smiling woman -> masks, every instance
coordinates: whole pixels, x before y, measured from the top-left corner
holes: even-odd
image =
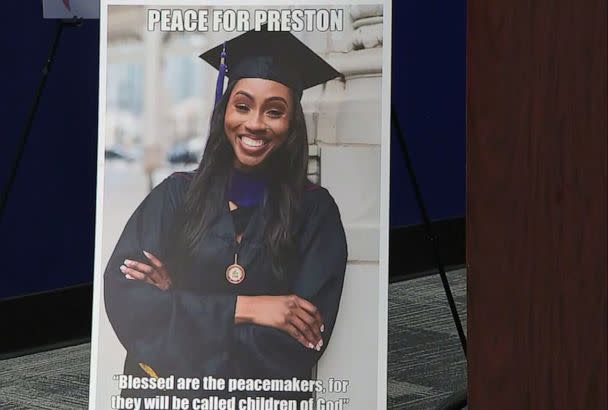
[[[338,208],[327,190],[307,180],[308,140],[300,99],[304,89],[335,78],[340,74],[288,32],[247,32],[226,44],[230,73],[228,86],[213,110],[208,142],[198,169],[194,172],[173,174],[151,192],[129,220],[105,270],[105,301],[107,314],[119,339],[127,351],[124,374],[136,377],[184,377],[269,380],[278,379],[310,380],[312,369],[326,348],[335,324],[342,290],[347,254],[345,235]],[[301,399],[310,397],[312,391],[275,391],[258,393],[265,397]],[[201,394],[217,397],[256,397],[256,392],[210,391]],[[224,47],[219,46],[204,54],[203,58],[217,67]],[[156,396],[160,391],[123,389],[123,396]],[[190,392],[200,399],[201,391]],[[182,390],[171,394],[187,396]]]
[[[288,131],[293,109],[293,101],[290,89],[282,84],[274,81],[257,78],[245,78],[238,81],[230,97],[226,111],[224,125],[226,136],[232,146],[235,156],[235,166],[241,168],[254,167],[260,165],[268,155],[285,140]]]

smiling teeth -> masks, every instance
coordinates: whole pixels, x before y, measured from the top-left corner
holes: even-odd
[[[264,140],[261,139],[257,140],[244,136],[240,138],[244,144],[248,146],[255,147],[260,147],[265,144]]]

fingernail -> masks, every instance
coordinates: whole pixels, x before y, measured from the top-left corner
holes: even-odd
[[[311,343],[309,341],[308,346],[310,349],[314,349],[316,347]]]
[[[323,340],[321,339],[318,344],[319,347],[322,347],[323,345]]]
[[[144,250],[143,252],[145,256],[149,258],[150,257],[150,253]]]
[[[323,323],[320,328],[320,331],[323,332],[324,332],[325,328]]]
[[[123,265],[129,265],[133,262],[131,260],[125,259],[123,263],[125,264]]]
[[[126,274],[125,278],[126,277],[128,279],[134,280],[134,279],[130,274]]]
[[[123,273],[124,272],[127,270],[126,266],[122,265],[121,264],[120,269]]]
[[[320,345],[317,345],[315,349],[315,350],[320,351],[321,349]]]

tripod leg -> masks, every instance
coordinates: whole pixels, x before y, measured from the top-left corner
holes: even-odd
[[[410,180],[415,193],[416,198],[420,213],[424,223],[427,235],[432,244],[434,257],[453,318],[465,357],[467,350],[466,337],[458,313],[445,271],[439,250],[438,239],[434,233],[432,227],[415,174],[405,139],[401,130],[395,108],[391,104],[391,117],[394,128],[397,134],[400,148],[406,164]]]
[[[61,35],[64,27],[79,27],[82,23],[82,19],[76,17],[71,19],[58,20],[47,58],[42,70],[42,76],[36,91],[32,105],[28,114],[24,129],[18,141],[16,154],[11,166],[8,181],[0,195],[0,221],[1,221],[10,191],[15,180],[19,164],[21,160],[40,100],[47,78],[52,66]]]
[[[28,136],[32,126],[34,119],[47,78],[52,65],[55,54],[64,25],[63,21],[58,21],[47,59],[42,70],[42,75],[36,91],[32,105],[29,111],[25,125],[17,145],[17,151],[10,170],[8,181],[1,194],[0,199],[0,220],[1,220],[8,198],[10,192],[15,181],[18,168],[21,159],[26,145]]]

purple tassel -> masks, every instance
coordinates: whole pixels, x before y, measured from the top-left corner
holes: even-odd
[[[226,74],[226,65],[225,63],[226,59],[225,42],[222,50],[220,58],[220,63],[218,76],[216,85],[215,102],[215,106],[221,98],[223,94],[224,86],[224,78]]]

